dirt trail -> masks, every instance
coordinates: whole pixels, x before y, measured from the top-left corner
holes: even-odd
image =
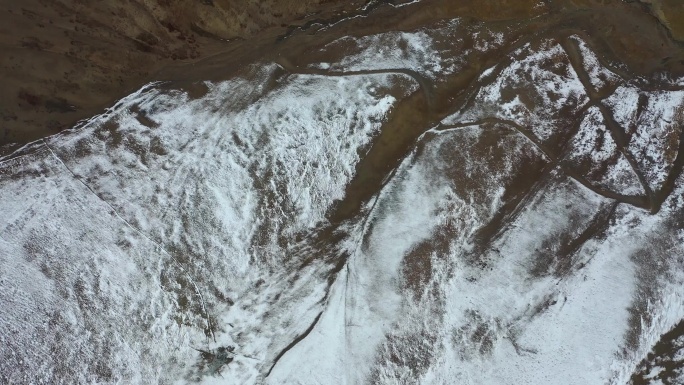
[[[436,130],[440,131],[485,124],[499,124],[513,128],[540,150],[546,157],[559,167],[565,174],[593,192],[606,198],[612,199],[618,202],[627,204],[644,209],[651,209],[649,203],[646,197],[625,195],[596,186],[592,183],[580,172],[570,165],[561,163],[562,157],[554,155],[554,151],[544,144],[534,135],[530,129],[522,126],[512,121],[492,117],[482,119],[475,121],[441,126]]]
[[[425,94],[416,94],[400,102],[393,111],[370,150],[359,164],[354,178],[348,186],[345,199],[338,203],[329,215],[331,222],[337,223],[353,217],[359,210],[379,189],[399,163],[413,148],[418,138],[425,132],[434,127],[445,117],[468,106],[481,85],[488,79],[478,80],[485,69],[498,65],[497,70],[504,68],[509,53],[526,44],[542,38],[555,38],[562,40],[573,34],[590,37],[590,45],[597,50],[601,61],[613,66],[618,63],[620,74],[631,79],[651,76],[657,71],[671,68],[666,65],[651,63],[642,60],[640,54],[628,50],[623,36],[616,36],[618,30],[626,35],[629,30],[620,24],[626,22],[638,23],[641,32],[647,32],[664,41],[658,49],[663,51],[660,55],[684,57],[680,46],[669,38],[661,25],[654,23],[652,19],[641,7],[618,3],[605,5],[588,2],[590,6],[578,7],[568,6],[531,11],[519,18],[485,21],[485,25],[495,30],[505,27],[508,33],[507,42],[498,50],[469,58],[468,66],[460,72],[434,85],[433,101],[426,100]],[[439,1],[428,1],[420,4],[403,7],[412,11],[399,25],[414,26],[418,19],[424,25],[432,17],[431,22],[458,17],[469,16],[463,7],[450,7]],[[388,10],[378,9],[379,13],[360,20],[351,20],[353,27],[347,27],[342,23],[325,30],[324,43],[348,34],[352,28],[356,34],[364,34],[373,16],[381,17]],[[586,185],[605,196],[609,196],[639,207],[656,208],[652,192],[648,193],[649,203],[645,204],[643,198],[625,196],[602,190],[592,185],[575,171],[575,176]],[[303,67],[300,63],[306,63],[305,50],[314,51],[307,45],[301,45],[300,49],[287,44],[295,42],[299,36],[294,34],[286,42],[286,47],[272,56],[295,58],[297,68]],[[609,90],[595,90],[587,88],[593,104],[597,104],[608,95]],[[632,155],[624,151],[644,185],[643,173],[639,172]],[[646,44],[643,35],[632,39],[636,47]],[[609,25],[614,29],[607,30],[592,23],[598,19],[606,20],[602,26]],[[446,11],[437,17],[429,11],[431,6]],[[617,140],[623,143],[621,131],[613,125],[613,131]],[[573,48],[568,54],[578,59],[579,53]],[[684,65],[675,68],[675,73],[684,73]],[[613,120],[608,111],[604,111],[609,121]],[[620,14],[615,11],[615,7],[624,8]],[[580,75],[588,82],[586,73]],[[649,192],[650,188],[646,183],[645,191]],[[306,36],[308,40],[318,35]],[[474,19],[473,23],[482,22]]]
[[[298,8],[285,1],[288,12],[275,10],[277,2],[266,2],[278,24],[262,14],[259,2],[250,2],[245,12],[234,17],[241,29],[213,13],[192,13],[198,20],[177,20],[145,1],[133,2],[132,8],[123,11],[133,21],[123,26],[102,22],[107,12],[120,12],[103,6],[92,13],[65,0],[43,10],[37,2],[5,4],[11,18],[18,18],[14,26],[27,32],[6,32],[1,44],[8,50],[2,67],[10,81],[0,94],[0,113],[3,119],[0,145],[12,142],[27,142],[58,131],[98,111],[148,80],[166,81],[165,87],[184,89],[199,98],[205,91],[196,82],[229,79],[253,63],[277,63],[285,74],[305,74],[336,77],[375,74],[398,74],[410,77],[420,88],[394,106],[366,154],[360,161],[342,199],[334,204],[327,213],[329,225],[312,236],[312,243],[335,243],[335,230],[347,220],[368,218],[362,209],[371,203],[426,132],[451,130],[474,125],[500,125],[516,130],[545,155],[549,165],[528,175],[486,229],[482,229],[483,246],[497,234],[556,169],[597,194],[615,201],[567,249],[570,254],[602,227],[620,202],[657,213],[684,168],[684,134],[680,134],[677,157],[664,186],[654,191],[627,148],[628,137],[602,102],[613,89],[595,89],[582,65],[581,51],[569,37],[574,34],[583,38],[599,56],[600,62],[624,80],[668,89],[659,74],[684,75],[684,48],[663,25],[657,22],[643,5],[616,0],[464,0],[427,0],[402,6],[380,1],[369,1],[364,8],[359,2],[306,2]],[[644,189],[645,196],[626,195],[594,185],[582,172],[563,162],[564,150],[545,144],[534,135],[530,127],[493,117],[446,126],[439,124],[446,117],[472,106],[479,90],[493,80],[512,60],[510,53],[528,44],[537,44],[545,38],[560,41],[589,98],[589,105],[598,107],[621,154],[625,156]],[[312,68],[308,65],[325,61],[327,53],[321,50],[329,43],[346,36],[362,36],[391,31],[409,31],[456,18],[468,28],[500,32],[505,40],[495,49],[470,51],[461,70],[435,81],[409,67],[339,72]],[[330,266],[326,277],[331,284],[346,265],[348,256],[320,254],[310,258],[323,258]],[[278,353],[267,372],[316,325],[320,313],[306,332]],[[230,1],[202,1],[224,16]],[[480,42],[471,40],[452,54],[457,55]],[[61,36],[55,41],[47,38],[52,34]],[[30,62],[40,63],[40,67],[25,65]]]
[[[491,28],[508,27],[508,38],[501,48],[478,56],[470,57],[466,68],[454,75],[433,84],[430,92],[420,77],[410,74],[421,86],[421,90],[398,103],[383,125],[381,132],[366,155],[357,166],[354,177],[347,187],[344,199],[338,202],[327,214],[333,228],[346,220],[369,214],[360,212],[378,193],[392,176],[400,162],[412,151],[423,134],[430,130],[441,131],[479,124],[498,124],[513,128],[536,146],[549,159],[550,165],[546,171],[542,170],[504,210],[492,223],[494,230],[483,238],[484,243],[492,239],[510,217],[514,216],[534,188],[551,175],[548,171],[557,167],[566,175],[597,194],[614,201],[597,215],[594,222],[565,248],[570,255],[585,242],[603,229],[610,219],[619,203],[627,204],[656,213],[668,192],[654,193],[632,155],[626,150],[627,142],[624,129],[619,126],[608,109],[601,102],[615,90],[609,87],[598,91],[592,86],[577,45],[567,38],[574,34],[588,40],[591,47],[597,50],[600,60],[625,80],[643,81],[664,70],[680,74],[684,73],[684,65],[673,65],[671,60],[652,61],[643,59],[640,49],[646,43],[643,36],[634,36],[623,23],[636,23],[641,33],[664,42],[650,52],[660,52],[661,57],[684,57],[680,46],[638,6],[614,3],[607,5],[590,2],[577,8],[574,2],[555,1],[543,12],[544,18],[532,13],[502,22],[498,20],[488,22]],[[626,195],[594,185],[578,170],[563,162],[563,150],[551,148],[540,141],[529,129],[514,122],[493,118],[447,126],[438,124],[442,119],[471,105],[478,90],[507,65],[510,53],[516,49],[544,38],[553,38],[561,42],[589,97],[588,106],[598,106],[620,151],[628,160],[646,193],[644,196]],[[318,75],[341,76],[346,74],[312,70],[303,70],[306,56],[284,50],[277,53],[278,57],[299,58],[298,62],[278,60],[289,72],[314,73]],[[331,261],[330,282],[346,265],[346,256],[337,256]],[[426,22],[421,12],[429,7],[426,1],[402,22],[410,26],[412,17]],[[330,35],[328,42],[351,31],[340,25],[324,31]],[[450,8],[454,13],[443,13],[431,21],[463,16],[462,9]],[[363,22],[353,21],[355,33],[365,32]],[[483,77],[484,69],[497,66],[493,74]],[[678,165],[672,172],[673,179],[682,171]],[[366,73],[383,73],[397,70],[384,69]],[[295,41],[298,35],[291,35],[287,42]],[[678,157],[678,164],[683,163],[681,150]],[[319,234],[330,234],[334,230],[328,229]],[[335,28],[340,28],[343,33],[336,34]],[[628,36],[632,39],[633,47],[629,46]]]
[[[277,36],[314,18],[342,16],[363,6],[364,0],[345,1],[329,0],[278,1],[202,0],[134,0],[123,2],[114,0],[94,1],[72,0],[30,0],[24,1],[0,0],[0,50],[0,70],[4,84],[0,92],[0,155],[10,152],[19,145],[50,135],[72,126],[79,120],[91,117],[154,78],[156,72],[175,64],[191,63],[230,49],[242,41],[258,40],[263,36]]]
[[[638,5],[619,2],[585,2],[580,6],[571,1],[552,1],[544,8],[513,16],[474,19],[466,8],[449,5],[439,1],[426,1],[403,9],[377,7],[376,12],[343,22],[336,20],[328,24],[323,20],[310,25],[318,30],[302,29],[288,35],[280,47],[264,58],[280,64],[287,72],[332,76],[350,76],[363,74],[400,72],[413,78],[421,86],[418,91],[398,103],[388,117],[370,149],[358,164],[352,181],[348,184],[344,198],[333,206],[327,216],[331,224],[313,237],[320,239],[329,237],[338,225],[350,219],[368,216],[361,207],[374,207],[371,203],[405,157],[415,149],[421,137],[430,130],[441,131],[480,124],[501,125],[515,129],[541,151],[549,159],[549,165],[531,178],[492,221],[489,232],[482,229],[483,251],[486,246],[525,203],[525,199],[557,169],[595,193],[614,201],[600,212],[589,227],[567,245],[567,255],[572,254],[585,242],[604,229],[620,202],[656,213],[668,192],[653,192],[631,154],[626,149],[625,133],[602,102],[615,88],[594,89],[582,61],[580,50],[568,36],[579,35],[597,52],[600,62],[626,81],[649,84],[658,89],[655,74],[661,70],[684,75],[684,66],[673,62],[672,57],[684,59],[682,47]],[[563,161],[563,149],[552,148],[540,141],[530,129],[514,122],[492,118],[446,126],[439,124],[445,117],[471,106],[479,89],[495,78],[510,62],[510,53],[524,46],[550,37],[561,42],[589,97],[589,102],[580,112],[591,106],[598,106],[621,153],[626,156],[644,189],[646,195],[626,195],[597,186],[578,170]],[[372,22],[385,19],[399,13],[403,19],[395,22],[393,30],[405,30],[457,17],[464,17],[465,22],[507,32],[507,38],[500,48],[469,57],[464,69],[435,83],[406,68],[390,68],[370,71],[336,72],[309,68],[307,64],[327,61],[317,51],[326,44],[346,35],[364,35],[380,31],[384,23]],[[333,282],[338,273],[346,267],[347,255],[329,256],[328,281]],[[643,59],[643,47],[648,47],[653,58]],[[679,165],[672,171],[673,181],[682,169]],[[293,347],[294,343],[277,355],[282,356]],[[485,69],[493,67],[494,71],[485,76]],[[678,164],[684,163],[680,150]]]

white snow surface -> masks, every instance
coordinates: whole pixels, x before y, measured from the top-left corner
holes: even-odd
[[[654,190],[659,189],[666,180],[676,156],[679,145],[679,136],[684,118],[684,91],[643,91],[632,85],[622,85],[606,101],[606,105],[612,109],[615,119],[629,136],[628,151],[633,155],[650,186]]]
[[[586,112],[579,126],[578,132],[571,138],[569,152],[567,158],[572,161],[580,163],[584,162],[588,164],[586,174],[589,179],[613,191],[626,195],[644,195],[644,190],[640,183],[638,177],[625,157],[619,150],[610,131],[606,126],[602,115],[598,108],[592,106]]]
[[[512,121],[528,128],[543,142],[553,142],[571,128],[571,124],[565,117],[570,113],[576,113],[588,100],[583,86],[570,64],[567,55],[558,42],[554,40],[544,40],[538,48],[527,44],[509,55],[507,66],[493,70],[488,69],[484,72],[488,74],[498,71],[497,75],[491,82],[480,89],[471,107],[456,113],[444,120],[445,125],[466,121],[475,121],[487,117],[495,117]]]
[[[592,84],[596,90],[600,90],[608,86],[614,85],[620,82],[619,76],[602,66],[599,58],[595,52],[591,50],[587,43],[583,39],[575,35],[570,37],[578,45],[582,58],[583,67],[586,69]]]
[[[256,66],[253,76],[207,85],[207,95],[193,101],[182,91],[165,91],[153,83],[119,102],[116,106],[79,128],[37,144],[32,153],[2,162],[0,197],[4,207],[0,236],[2,302],[0,336],[13,342],[2,351],[24,363],[12,370],[3,368],[17,382],[21,376],[79,382],[115,380],[127,383],[154,383],[182,379],[198,353],[192,348],[213,348],[203,331],[210,323],[226,320],[249,322],[247,329],[257,327],[252,320],[244,321],[240,317],[264,313],[267,303],[245,304],[240,302],[259,280],[270,282],[290,264],[298,261],[279,240],[293,243],[296,233],[305,232],[321,221],[331,201],[340,198],[362,150],[369,144],[396,97],[388,94],[374,96],[375,89],[392,84],[394,75],[342,77],[291,76],[273,91],[263,92],[263,85],[273,76],[271,65]],[[243,337],[241,352],[263,355],[272,342],[270,334],[261,340]],[[324,295],[314,284],[302,306],[311,307]],[[235,342],[225,332],[229,321],[219,327],[216,344]],[[255,377],[254,361],[244,371],[246,382]],[[153,123],[148,127],[135,117],[141,115]],[[207,320],[207,306],[217,320]]]
[[[345,53],[340,61],[335,63],[319,63],[312,66],[316,68],[337,71],[359,71],[397,69],[406,69],[415,71],[430,79],[437,81],[442,77],[453,73],[462,67],[465,63],[461,57],[467,53],[462,51],[459,56],[445,54],[440,47],[447,40],[451,46],[464,40],[455,33],[460,23],[457,19],[445,22],[434,28],[404,32],[390,32],[356,38],[352,37],[344,37],[328,44],[323,50],[332,52]],[[496,46],[496,41],[492,38],[492,46]]]
[[[472,106],[445,119],[440,126],[427,131],[359,215],[331,229],[325,215],[344,194],[346,186],[395,103],[417,89],[403,75],[381,74],[344,76],[280,75],[273,64],[256,64],[233,80],[203,84],[207,93],[193,100],[187,92],[151,83],[80,127],[29,145],[0,162],[0,374],[8,383],[235,384],[624,384],[660,336],[684,317],[683,233],[679,219],[684,215],[682,179],[657,215],[597,195],[563,173],[534,141],[508,123],[476,122],[491,116],[527,127],[541,144],[551,147],[570,140],[568,158],[586,159],[594,166],[610,163],[607,180],[597,181],[624,194],[637,193],[630,164],[620,157],[597,108],[582,109],[589,100],[560,43],[549,40],[511,52],[507,66],[488,69]],[[669,171],[684,97],[680,91],[648,93],[625,84],[606,102],[630,137],[628,149],[653,187],[661,184]],[[352,40],[361,52],[318,68],[345,71],[409,69],[436,80],[459,69],[459,57],[444,57],[429,30],[368,36]],[[593,82],[613,81],[580,43]],[[213,354],[231,346],[230,360],[202,360],[200,351]],[[476,50],[496,49],[502,37],[492,34],[490,43]],[[460,23],[454,20],[439,27],[444,36]]]

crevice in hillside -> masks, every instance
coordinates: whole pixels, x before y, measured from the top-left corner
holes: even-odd
[[[279,361],[286,353],[296,346],[296,345],[307,337],[315,327],[323,314],[323,312],[320,312],[313,321],[311,325],[301,334],[299,335],[289,344],[275,357],[271,366],[267,372],[266,371],[265,377],[269,376]]]

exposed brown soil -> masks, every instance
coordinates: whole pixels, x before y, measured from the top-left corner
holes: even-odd
[[[204,60],[201,71],[188,77],[206,77],[213,67],[215,77],[224,77],[241,62],[249,62],[274,49],[285,52],[279,45],[283,36],[312,34],[331,21],[338,21],[355,14],[368,15],[315,35],[319,44],[330,37],[362,32],[414,28],[441,18],[459,17],[500,23],[503,29],[523,22],[525,34],[550,23],[533,17],[548,14],[557,15],[583,11],[586,21],[595,21],[605,13],[620,23],[594,23],[591,29],[607,37],[604,49],[623,59],[638,50],[640,60],[636,67],[681,66],[682,58],[664,53],[671,49],[672,42],[644,21],[644,12],[649,7],[613,1],[573,0],[522,1],[500,0],[447,2],[443,1],[423,1],[419,5],[396,9],[380,1],[305,0],[301,1],[163,0],[96,1],[92,0],[32,0],[22,1],[0,0],[0,44],[4,53],[0,57],[0,70],[4,80],[0,95],[0,153],[9,153],[15,146],[70,128],[79,120],[90,117],[146,82],[162,78],[176,79],[179,72],[167,69],[178,67]],[[683,24],[678,21],[682,6],[676,1],[650,0],[652,10],[675,38],[684,38]],[[310,47],[309,38],[300,36],[296,45],[285,45],[301,54]],[[486,63],[474,61],[472,73],[464,74],[463,85]],[[572,24],[576,17],[559,24]]]
[[[643,2],[651,6],[651,11],[670,31],[674,39],[681,41],[684,41],[684,2],[677,0],[640,0]]]
[[[642,78],[657,88],[658,73],[684,74],[684,46],[677,39],[684,38],[684,25],[678,24],[679,7],[673,1],[653,0],[651,5],[619,0],[426,0],[397,9],[388,2],[324,0],[283,1],[191,0],[56,0],[0,1],[3,5],[0,24],[1,68],[5,81],[0,92],[0,156],[15,147],[8,143],[25,143],[73,126],[79,119],[88,118],[149,80],[167,80],[198,98],[208,90],[197,81],[226,79],[244,69],[244,64],[260,60],[278,63],[284,73],[311,73],[305,65],[317,58],[324,62],[345,52],[325,52],[325,44],[343,36],[363,35],[394,30],[408,30],[458,17],[473,28],[484,23],[490,30],[506,33],[506,41],[499,49],[468,55],[466,68],[435,85],[406,69],[403,73],[415,78],[421,90],[398,102],[374,142],[358,165],[342,199],[327,213],[332,226],[357,216],[409,152],[413,150],[420,135],[437,126],[443,118],[471,104],[484,70],[510,59],[509,53],[525,44],[539,42],[541,38],[555,38],[562,42],[576,67],[578,50],[566,38],[574,33],[587,38],[606,66],[610,66],[624,79]],[[656,212],[669,193],[684,164],[681,156],[665,187],[658,191],[646,190],[646,196],[621,196],[592,185],[581,172],[561,163],[564,150],[536,142],[528,127],[490,118],[477,124],[501,125],[525,137],[565,173],[599,195]],[[541,162],[504,197],[505,206],[479,235],[485,246],[515,213],[539,181],[550,174]],[[418,296],[429,277],[432,261],[427,258],[432,250],[446,248],[446,244],[422,244],[406,259],[406,287]],[[567,261],[580,245],[603,228],[615,209],[613,205],[602,210],[576,238],[564,239],[558,249]],[[538,274],[562,274],[571,267],[563,261],[545,260]],[[624,146],[623,131],[603,106],[601,110],[621,150]],[[599,104],[604,95],[588,86],[588,76],[578,70],[593,103]],[[318,317],[309,329],[277,355],[276,360],[313,329]],[[142,124],[153,127],[156,123],[134,110]],[[471,41],[453,49],[456,55],[475,43]],[[343,269],[345,261],[337,261],[331,276]],[[331,231],[323,230],[321,237],[330,237]],[[450,235],[448,226],[442,229],[446,238]]]
[[[233,0],[28,0],[24,1],[0,0],[0,72],[4,81],[0,93],[0,153],[8,153],[14,146],[1,147],[10,143],[25,143],[73,126],[80,119],[88,118],[153,78],[155,72],[174,63],[190,63],[230,48],[233,41],[252,38],[264,33],[275,36],[285,33],[291,25],[300,25],[315,17],[332,18],[363,6],[363,0],[284,0],[247,1]]]
[[[677,325],[661,337],[652,350],[639,366],[631,379],[630,385],[647,385],[659,381],[666,385],[677,384],[677,376],[684,366],[681,357],[677,357],[677,353],[682,349],[682,340],[681,338],[684,334],[684,321],[680,321]],[[650,375],[655,366],[662,368],[660,372],[655,375]]]
[[[271,41],[250,42],[250,53],[254,59],[278,63],[286,74],[320,72],[323,76],[326,72],[306,67],[311,62],[334,62],[344,56],[344,52],[325,51],[325,44],[343,36],[358,36],[381,32],[414,29],[459,17],[468,28],[475,29],[484,24],[489,30],[506,33],[506,41],[500,48],[481,53],[463,54],[474,42],[465,42],[463,47],[450,43],[455,55],[462,55],[467,63],[464,69],[433,84],[411,73],[421,90],[398,102],[383,124],[382,130],[358,164],[353,178],[347,186],[344,198],[329,210],[328,218],[332,226],[358,216],[387,181],[401,161],[416,148],[418,138],[431,128],[450,128],[437,126],[443,118],[471,104],[475,93],[481,85],[481,74],[485,69],[510,60],[510,53],[528,43],[534,45],[545,39],[552,38],[561,41],[575,65],[579,62],[578,51],[567,38],[572,35],[578,35],[587,40],[602,62],[625,80],[634,80],[656,89],[661,86],[660,73],[684,75],[684,47],[674,39],[669,29],[651,14],[647,6],[637,2],[628,3],[618,0],[551,0],[542,2],[471,1],[424,0],[417,4],[396,8],[389,5],[379,6],[366,17],[350,19],[342,23],[320,20],[288,33],[286,39],[278,39],[276,45]],[[510,122],[484,119],[477,124],[500,124],[518,132],[526,138],[566,175],[600,195],[654,212],[658,211],[663,200],[671,190],[651,191],[647,189],[645,196],[623,196],[593,185],[582,172],[562,162],[567,138],[558,138],[558,143],[544,144],[535,139],[529,127],[523,127]],[[544,261],[551,266],[550,273],[562,275],[580,262],[572,260],[572,254],[591,237],[600,235],[616,206],[612,205],[603,208],[576,237],[563,240],[557,250],[566,257],[561,261]],[[241,60],[247,60],[245,55],[234,55],[237,50],[200,61],[191,72],[182,67],[166,69],[163,76],[188,82],[207,79],[219,79],[226,76],[226,68],[232,68]],[[405,288],[417,296],[425,289],[424,284],[429,278],[432,261],[427,260],[431,248],[439,248],[440,244],[418,245],[403,266]],[[520,192],[504,197],[505,209],[491,222],[491,230],[480,234],[485,245],[515,212],[530,191],[535,191],[537,180],[549,177],[541,166],[528,180],[520,181]],[[610,133],[624,150],[623,128],[619,127],[608,110],[604,106],[601,110],[605,120],[610,122]],[[600,105],[607,92],[589,87],[587,74],[581,76],[592,104]],[[345,265],[343,258],[332,261],[331,277],[337,274]],[[577,123],[577,117],[568,112],[567,121]],[[322,231],[320,237],[328,238],[330,231]],[[487,263],[475,257],[474,262]],[[679,176],[679,168],[671,174]],[[328,72],[329,77],[341,74]]]

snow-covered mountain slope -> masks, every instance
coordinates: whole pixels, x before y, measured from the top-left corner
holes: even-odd
[[[276,79],[276,66],[257,67],[252,77],[207,86],[206,96],[192,101],[181,91],[163,92],[151,84],[79,129],[34,145],[29,153],[3,162],[2,199],[7,209],[3,218],[3,273],[4,295],[3,336],[17,344],[13,351],[40,352],[46,344],[54,345],[43,354],[66,354],[65,369],[82,382],[90,378],[157,379],[167,381],[183,372],[158,370],[170,366],[186,366],[197,354],[191,347],[206,348],[207,336],[227,327],[225,310],[239,306],[244,293],[287,272],[288,264],[297,265],[299,256],[289,254],[296,237],[322,221],[325,209],[340,196],[358,158],[379,127],[384,115],[404,89],[393,95],[384,89],[395,82],[396,74],[337,78],[298,76]],[[49,376],[52,369],[44,359],[38,362],[17,356],[26,363],[19,373]],[[36,338],[35,333],[50,334],[50,322],[69,339],[51,342]],[[76,353],[72,346],[90,342],[98,346],[90,352]],[[265,309],[241,309],[230,313],[230,317],[250,316]],[[262,92],[263,83],[273,80],[281,83],[270,92]],[[23,332],[27,314],[32,314],[30,328]],[[147,354],[141,357],[132,343],[144,348]],[[116,360],[110,364],[101,350]],[[85,336],[69,335],[72,328]],[[320,300],[314,292],[312,302]]]
[[[402,384],[625,384],[660,336],[684,317],[684,213],[681,130],[684,119],[684,94],[675,81],[666,91],[642,88],[643,83],[614,73],[578,34],[507,45],[503,34],[453,20],[420,30],[337,40],[320,50],[326,59],[298,67],[284,59],[279,63],[254,63],[230,81],[194,83],[193,90],[152,82],[79,127],[29,145],[0,161],[0,380],[9,383]],[[445,112],[428,105],[429,122],[415,139],[392,135],[393,120],[421,92],[427,104],[444,105],[440,88],[470,68],[466,56],[501,54],[499,64],[476,75],[472,95]],[[394,138],[412,145],[395,169],[373,176],[385,182],[351,217],[336,214],[351,195],[352,182],[382,168],[361,164],[370,152],[382,152]],[[448,44],[450,36],[477,36],[485,41],[463,51]]]

